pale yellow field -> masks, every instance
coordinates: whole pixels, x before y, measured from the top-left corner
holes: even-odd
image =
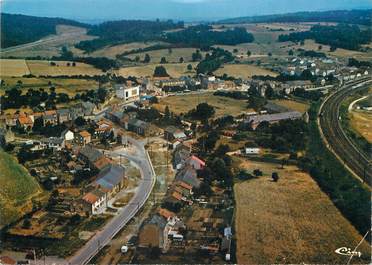
[[[145,42],[147,43],[141,42],[135,42],[133,43],[116,45],[112,46],[109,46],[98,50],[88,55],[95,57],[102,57],[116,58],[116,55],[120,54],[124,52],[133,50],[135,49],[144,48],[157,44],[165,44],[161,42]]]
[[[149,77],[152,77],[156,66],[161,65],[159,64],[149,64],[149,65],[130,67],[125,67],[120,69],[116,71],[117,74],[123,76]],[[187,71],[187,66],[189,63],[185,63],[181,64],[180,63],[176,64],[163,64],[163,65],[166,69],[168,74],[172,77],[177,78],[181,76],[186,75],[194,74],[194,71],[190,73],[190,72]],[[197,63],[191,63],[194,67],[195,67]]]
[[[246,101],[242,100],[238,100],[230,98],[218,96],[214,96],[212,91],[207,93],[199,94],[187,94],[183,95],[171,96],[166,97],[159,100],[159,104],[154,104],[154,107],[163,112],[166,106],[168,106],[170,110],[176,114],[185,113],[196,107],[199,104],[205,102],[215,107],[216,114],[215,115],[217,118],[218,116],[231,115],[236,116],[242,113],[253,111],[246,108]]]
[[[17,59],[13,60],[9,59],[0,59],[0,75],[1,77],[10,76],[21,76],[29,74],[30,72],[25,60],[23,59]]]
[[[159,63],[162,57],[166,58],[167,62],[175,63],[179,63],[180,56],[181,57],[183,57],[184,61],[187,62],[191,62],[192,60],[192,54],[197,50],[194,48],[173,48],[171,53],[170,54],[168,49],[166,49],[158,50],[141,53],[134,54],[127,56],[130,58],[135,59],[136,56],[140,56],[140,59],[143,60],[145,56],[146,53],[151,57],[151,62],[154,63]],[[206,52],[201,52],[204,57],[205,53]]]
[[[36,75],[34,76],[45,75],[55,76],[62,75],[97,75],[102,74],[102,71],[93,67],[93,66],[86,64],[77,62],[75,67],[67,66],[68,61],[55,61],[56,66],[51,66],[49,61],[27,61],[31,74]]]
[[[279,100],[272,100],[272,102],[278,105],[294,110],[299,112],[304,113],[308,110],[309,106],[310,105],[301,102],[290,100],[281,99]]]
[[[213,73],[217,75],[217,76],[221,76],[226,73],[227,75],[232,76],[238,78],[249,78],[255,75],[264,75],[277,76],[278,74],[274,72],[258,67],[253,65],[241,64],[227,64],[220,68],[216,71]]]
[[[272,264],[276,263],[287,264],[313,263],[318,264],[345,264],[349,258],[335,253],[336,249],[344,246],[353,248],[358,244],[362,237],[356,230],[341,214],[331,201],[320,189],[314,180],[306,173],[300,171],[294,166],[287,166],[282,170],[278,164],[245,161],[239,165],[250,172],[257,168],[263,170],[264,176],[235,184],[234,189],[237,208],[235,223],[237,242],[237,263],[242,264]],[[351,263],[368,263],[370,251],[369,244],[365,240],[358,249],[362,254],[362,258],[354,257]],[[274,171],[279,173],[279,182],[271,182],[271,175]]]
[[[350,115],[351,125],[353,129],[360,133],[369,143],[372,143],[372,113],[363,112],[359,111],[353,111],[348,115]]]

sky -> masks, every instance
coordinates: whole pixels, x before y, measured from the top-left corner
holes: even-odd
[[[80,20],[87,22],[92,21],[126,19],[172,19],[189,21],[212,20],[235,17],[246,16],[283,13],[301,11],[318,11],[342,9],[372,8],[372,0],[1,0],[1,12],[40,16],[57,17],[61,17]]]

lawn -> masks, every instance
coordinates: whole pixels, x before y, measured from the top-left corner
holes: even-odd
[[[276,104],[299,112],[304,113],[309,109],[309,105],[305,103],[300,102],[292,100],[281,99],[279,100],[272,100],[272,102]]]
[[[154,70],[156,66],[161,65],[159,64],[149,64],[147,65],[130,67],[126,67],[119,69],[119,70],[115,72],[119,75],[127,77],[128,76],[144,77],[148,77],[153,76]],[[188,72],[187,67],[188,63],[175,63],[173,64],[163,64],[163,65],[166,69],[168,74],[172,77],[177,78],[184,75],[192,75],[196,72]],[[191,63],[195,68],[196,64],[197,63]]]
[[[228,76],[232,76],[236,78],[240,78],[245,79],[250,78],[255,75],[265,75],[274,76],[274,77],[278,75],[277,73],[273,72],[257,66],[245,64],[227,64],[222,67],[213,73],[218,76],[222,76],[223,74],[227,74]]]
[[[290,263],[294,264],[305,263],[330,264],[347,263],[348,257],[335,254],[335,250],[341,247],[349,247],[353,249],[359,242],[362,237],[358,232],[341,214],[331,201],[320,189],[314,180],[306,173],[300,171],[294,166],[287,166],[282,170],[278,164],[255,162],[241,160],[240,167],[246,169],[250,172],[257,168],[262,170],[264,174],[261,178],[236,183],[234,187],[237,210],[235,222],[237,241],[237,263],[255,264]],[[357,251],[362,251],[362,258],[354,257],[353,262],[367,263],[370,252],[368,244],[365,240]],[[277,183],[271,181],[271,173],[275,171],[279,173],[280,178]]]
[[[253,111],[247,108],[247,104],[245,100],[239,100],[226,97],[218,96],[214,96],[212,92],[209,92],[201,94],[186,94],[182,95],[170,96],[163,98],[159,99],[159,104],[154,104],[154,107],[163,112],[167,105],[171,111],[177,114],[185,113],[194,108],[199,104],[205,102],[213,106],[214,106],[216,112],[215,116],[220,117],[218,116],[231,115],[236,116],[245,112]]]
[[[32,205],[31,198],[42,194],[42,190],[34,178],[30,175],[26,169],[17,162],[15,158],[1,150],[0,152],[0,181],[1,185],[0,194],[0,227],[1,227],[15,220],[25,213],[32,209]]]

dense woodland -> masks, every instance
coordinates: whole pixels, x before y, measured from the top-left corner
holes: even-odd
[[[228,23],[226,24],[235,23],[272,23],[276,22],[280,23],[289,22],[331,22],[344,23],[365,25],[370,26],[371,24],[371,18],[372,10],[370,9],[368,10],[337,10],[333,11],[311,12],[300,12],[284,14],[271,15],[244,17],[228,19],[219,21],[219,23]]]
[[[127,43],[141,41],[159,40],[163,31],[179,28],[183,28],[183,22],[174,23],[172,20],[162,21],[124,20],[120,21],[112,21],[93,26],[88,32],[89,35],[99,36],[99,38],[93,40],[83,41],[77,44],[76,47],[89,53],[109,45],[113,45],[123,43]]]
[[[180,43],[187,44],[194,47],[205,47],[214,45],[218,44],[223,45],[236,45],[242,43],[246,43],[253,42],[254,38],[252,34],[248,33],[244,28],[235,28],[230,30],[222,31],[213,31],[211,26],[205,25],[200,25],[196,26],[189,27],[185,30],[173,32],[166,34],[165,41],[172,43]]]
[[[9,47],[23,44],[35,41],[52,34],[56,34],[56,26],[61,24],[66,25],[76,26],[83,27],[89,27],[89,25],[70,20],[59,18],[36,17],[32,16],[1,13],[1,48],[5,48]]]
[[[295,42],[299,42],[303,41],[307,39],[314,39],[318,43],[322,44],[329,45],[334,48],[341,48],[353,50],[359,50],[362,44],[368,44],[370,41],[372,36],[372,32],[370,28],[366,30],[361,30],[357,25],[351,25],[342,24],[335,26],[326,26],[316,25],[312,27],[309,31],[299,32],[294,32],[287,35],[279,35],[278,41],[282,42],[289,41]]]

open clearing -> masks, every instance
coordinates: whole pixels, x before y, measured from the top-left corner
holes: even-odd
[[[151,64],[147,65],[130,67],[125,67],[120,69],[116,71],[116,74],[127,77],[128,76],[145,77],[149,77],[153,76],[154,71],[155,67],[161,65],[159,64]],[[166,69],[168,74],[172,77],[177,78],[184,75],[192,75],[195,73],[194,71],[190,72],[187,70],[187,66],[189,63],[179,63],[175,64],[162,64]],[[191,63],[195,68],[196,64],[197,63]]]
[[[245,100],[240,100],[224,97],[218,96],[214,96],[212,92],[208,92],[201,94],[186,94],[182,95],[170,96],[163,98],[159,99],[159,104],[154,104],[154,107],[160,111],[164,112],[166,106],[168,106],[171,111],[177,114],[186,113],[190,110],[194,108],[199,104],[205,102],[215,107],[216,112],[215,116],[219,116],[230,115],[236,116],[242,113],[253,111],[246,108],[247,104]]]
[[[272,100],[271,102],[275,103],[276,104],[290,109],[296,111],[303,113],[304,113],[308,110],[309,106],[308,104],[292,100],[281,99],[279,100]]]
[[[10,155],[0,150],[0,181],[1,185],[0,194],[0,227],[1,227],[18,218],[23,214],[31,210],[32,206],[31,198],[41,195],[42,190],[34,178],[29,174],[25,168],[18,164],[18,162]]]
[[[237,262],[241,264],[270,264],[277,263],[298,264],[302,263],[335,264],[347,263],[348,258],[337,254],[333,251],[344,246],[353,248],[358,244],[362,237],[357,231],[341,214],[331,201],[320,189],[314,180],[306,173],[300,171],[294,166],[287,166],[282,170],[278,164],[273,164],[241,160],[240,168],[246,169],[250,172],[257,168],[263,170],[264,176],[235,184],[234,188],[237,207],[235,223],[237,239]],[[352,262],[363,263],[368,263],[370,250],[366,240],[358,249],[362,254],[362,258],[354,257]],[[280,178],[277,183],[271,181],[271,174],[274,170],[279,173]]]
[[[372,143],[372,113],[370,113],[359,111],[353,111],[348,115],[350,115],[350,119],[352,128],[358,132],[361,135],[370,143]]]
[[[265,75],[274,76],[274,77],[278,75],[277,73],[264,69],[253,65],[243,64],[227,64],[215,71],[214,74],[221,76],[226,73],[228,76],[232,76],[236,78],[246,78],[244,79],[250,78],[255,75]]]
[[[57,35],[48,36],[38,41],[3,50],[0,54],[3,57],[13,56],[17,58],[22,58],[39,56],[44,57],[58,56],[60,54],[60,50],[64,45],[73,52],[75,56],[79,56],[83,54],[83,51],[80,50],[73,47],[75,44],[81,41],[93,39],[97,37],[87,35],[87,30],[83,28],[73,26],[61,25],[57,25],[56,29]]]
[[[31,74],[37,76],[43,75],[45,76],[72,75],[97,75],[102,74],[102,71],[93,67],[93,66],[83,63],[76,62],[76,66],[67,66],[67,62],[71,64],[71,62],[64,61],[55,61],[56,65],[51,67],[50,61],[36,60],[7,59],[0,59],[0,76],[3,77],[20,77],[24,75]]]

